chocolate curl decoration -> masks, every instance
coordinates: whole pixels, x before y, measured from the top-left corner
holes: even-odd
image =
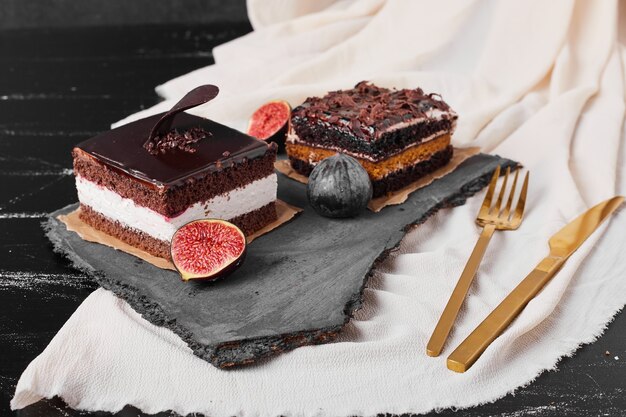
[[[219,87],[212,85],[202,85],[190,91],[166,113],[162,116],[154,126],[151,131],[148,139],[143,146],[148,150],[150,149],[150,145],[157,136],[168,133],[170,129],[175,116],[179,113],[189,109],[209,102],[217,96],[219,92]]]

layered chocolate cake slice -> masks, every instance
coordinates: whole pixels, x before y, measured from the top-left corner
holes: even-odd
[[[367,171],[372,182],[375,198],[395,191],[448,163],[454,150],[449,142],[456,125],[457,114],[436,94],[425,94],[420,88],[399,90],[383,88],[362,81],[352,89],[330,92],[324,97],[311,97],[292,111],[291,128],[287,139],[286,150],[293,169],[304,175],[308,175],[319,161],[338,152],[355,157]]]
[[[276,220],[275,204],[277,189],[277,179],[273,166],[276,155],[276,146],[258,140],[216,122],[180,112],[192,106],[188,100],[169,112],[142,119],[101,134],[77,145],[73,150],[74,170],[81,211],[80,218],[93,227],[159,257],[170,259],[170,241],[175,231],[187,222],[202,218],[215,218],[228,220],[240,227],[248,235]],[[206,89],[198,95],[206,98]]]

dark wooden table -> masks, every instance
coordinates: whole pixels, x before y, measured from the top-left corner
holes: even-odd
[[[64,259],[54,254],[40,227],[41,219],[49,212],[76,201],[71,168],[70,150],[74,144],[108,128],[112,122],[157,102],[154,86],[178,75],[213,62],[210,50],[215,46],[252,30],[247,22],[196,27],[165,26],[108,28],[1,31],[0,36],[0,387],[0,415],[41,416],[108,416],[110,413],[85,413],[69,409],[58,399],[43,401],[11,415],[8,405],[21,372],[46,346],[58,330],[95,286],[87,276],[72,269]],[[494,403],[458,412],[446,411],[436,415],[493,416],[571,416],[626,415],[626,315],[620,314],[596,342],[580,349],[573,358],[567,358],[558,363],[558,371],[545,373],[529,386]],[[128,406],[119,416],[143,415],[137,410]]]

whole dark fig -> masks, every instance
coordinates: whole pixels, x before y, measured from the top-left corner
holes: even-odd
[[[309,202],[316,212],[322,216],[336,218],[354,217],[365,209],[372,196],[372,185],[367,172],[355,158],[342,154],[337,154],[321,161],[313,170],[308,178],[307,193]]]

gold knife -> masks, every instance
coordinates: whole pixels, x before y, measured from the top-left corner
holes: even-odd
[[[513,320],[550,280],[559,270],[572,253],[578,249],[581,245],[597,228],[607,217],[611,215],[624,200],[624,197],[616,196],[593,207],[565,226],[550,238],[549,242],[550,252],[535,268],[447,358],[447,367],[456,372],[464,372],[468,370],[486,349],[506,328]]]

